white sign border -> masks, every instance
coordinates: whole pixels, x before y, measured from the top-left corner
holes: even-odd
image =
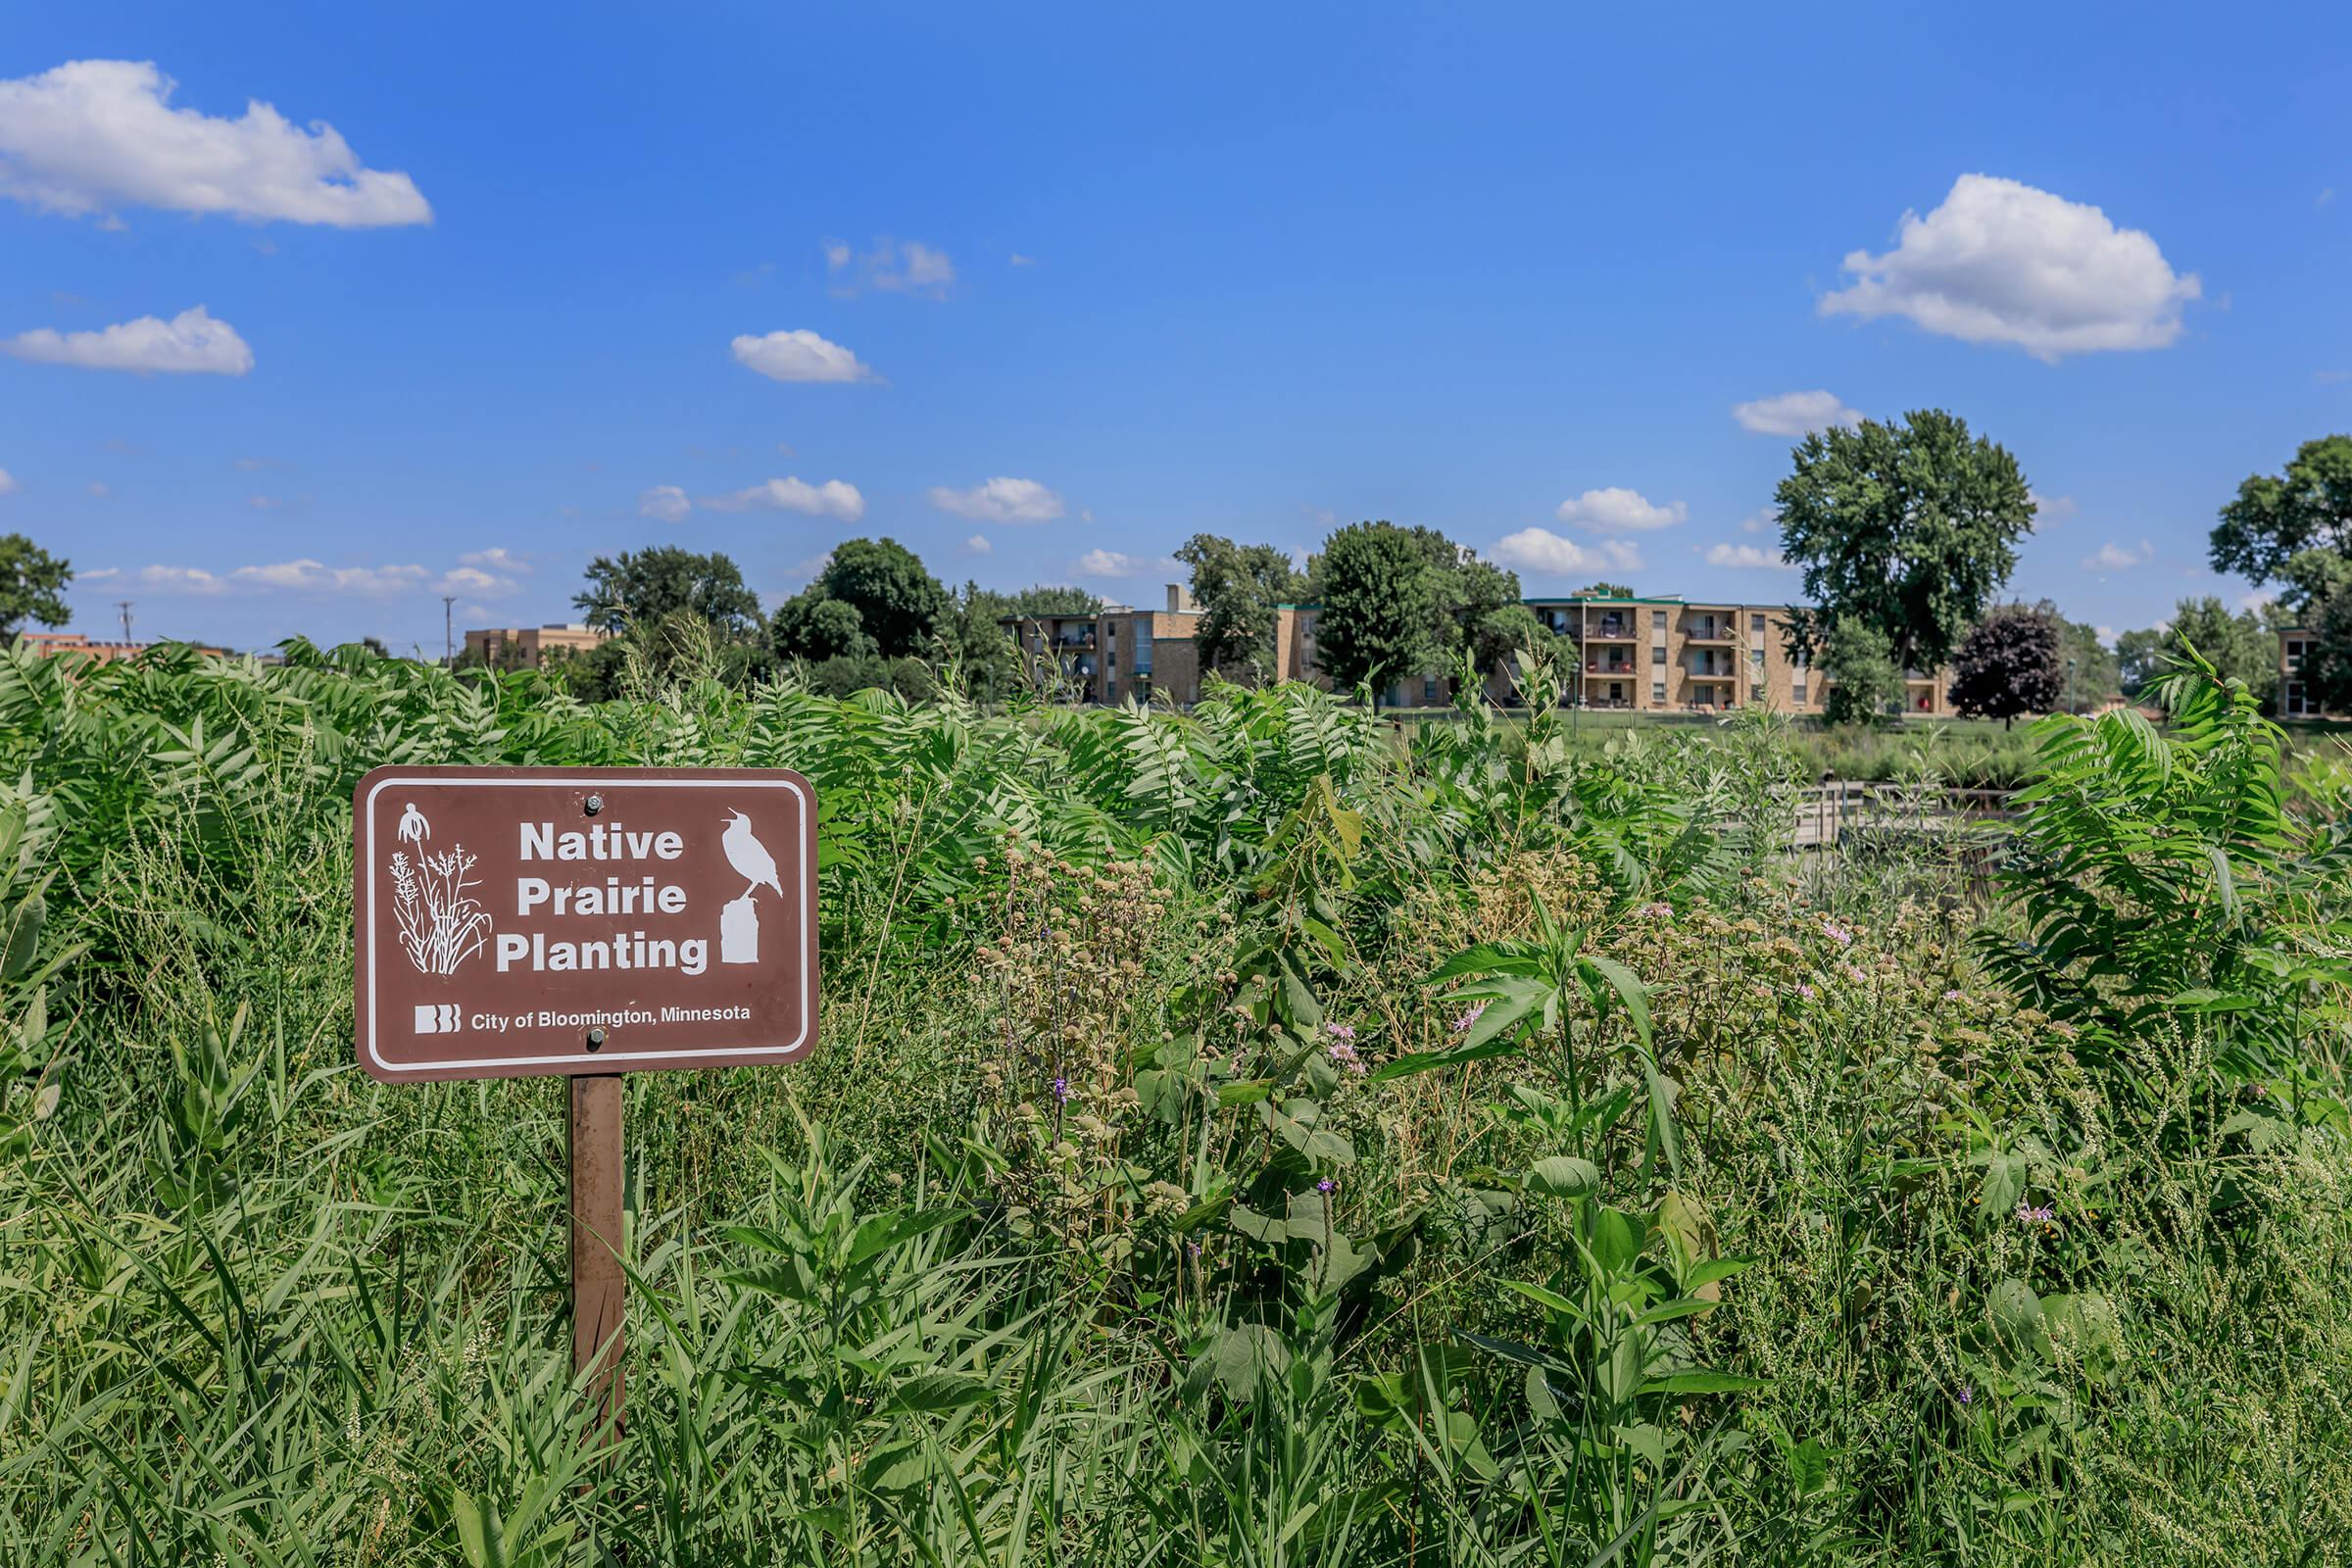
[[[485,1069],[543,1069],[559,1064],[607,1064],[661,1059],[674,1064],[681,1056],[714,1062],[779,1060],[804,1049],[815,1011],[817,977],[814,964],[806,964],[799,1034],[790,1044],[682,1052],[674,1048],[638,1052],[582,1051],[567,1055],[493,1057],[475,1060],[400,1063],[387,1061],[378,1051],[375,950],[377,878],[375,803],[378,795],[396,785],[431,787],[519,787],[783,789],[792,795],[796,808],[793,841],[800,863],[799,885],[803,911],[813,907],[811,856],[798,853],[806,843],[814,806],[807,785],[796,777],[646,777],[535,773],[529,777],[397,775],[382,777],[368,790],[364,807],[367,842],[368,892],[366,927],[363,938],[369,960],[365,1042],[369,1058],[386,1073],[408,1075]]]

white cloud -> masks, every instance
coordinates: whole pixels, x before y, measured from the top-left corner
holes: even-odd
[[[94,498],[101,499],[110,499],[113,493],[110,486],[102,481],[90,481],[85,488],[88,494]]]
[[[683,520],[691,510],[692,504],[683,488],[675,485],[660,485],[643,490],[638,499],[637,511],[640,515],[674,524]]]
[[[91,331],[61,332],[43,327],[0,341],[0,351],[26,361],[139,373],[210,373],[242,376],[254,368],[253,352],[230,324],[215,318],[201,305],[181,313],[169,322],[152,316]]]
[[[1777,532],[1780,525],[1780,516],[1777,507],[1769,506],[1749,514],[1740,524],[1743,531],[1753,534]]]
[[[985,556],[993,553],[993,544],[985,535],[975,534],[964,541],[964,549],[968,554]]]
[[[1009,258],[1010,265],[1017,268],[1024,268],[1036,265],[1035,258],[1019,253],[1012,253]]]
[[[2151,543],[2143,539],[2135,548],[2109,542],[2102,545],[2099,550],[2082,560],[2081,564],[2083,569],[2097,571],[2122,570],[2148,564],[2155,558]]]
[[[1579,523],[1602,532],[1647,531],[1681,523],[1687,516],[1687,505],[1678,501],[1661,506],[1652,503],[1633,489],[1618,487],[1591,490],[1562,502],[1556,512],[1558,521]]]
[[[1101,578],[1116,578],[1143,575],[1166,569],[1181,569],[1177,564],[1164,558],[1156,559],[1137,556],[1096,548],[1088,551],[1075,562],[1073,569],[1080,575]]]
[[[494,547],[483,550],[462,553],[458,559],[464,564],[482,568],[489,571],[528,574],[534,570],[533,566],[504,547]]]
[[[2239,598],[2237,607],[2242,611],[2250,611],[2259,612],[2268,606],[2278,601],[2279,595],[2277,591],[2268,589],[2253,589]]]
[[[0,468],[0,496],[4,496],[15,492],[21,488],[19,483],[5,468]]]
[[[699,504],[709,510],[724,512],[759,510],[788,511],[815,516],[829,516],[852,523],[861,519],[865,509],[863,498],[855,485],[836,479],[815,486],[790,476],[770,479],[728,495],[703,498]]]
[[[1735,405],[1733,412],[1736,420],[1748,431],[1782,436],[1801,436],[1837,425],[1854,426],[1862,422],[1863,416],[1827,390],[1794,391]]]
[[[2078,514],[2080,509],[2078,503],[2070,496],[2049,497],[2030,490],[2029,495],[2035,508],[2034,525],[2036,529],[2062,522]]]
[[[1703,557],[1707,564],[1724,567],[1769,569],[1793,569],[1792,564],[1785,560],[1779,552],[1747,544],[1718,543],[1708,548]]]
[[[761,374],[782,382],[844,383],[873,379],[873,371],[850,350],[808,329],[771,332],[763,336],[740,335],[731,340],[732,355],[740,363]]]
[[[456,595],[474,595],[484,598],[504,597],[518,591],[521,585],[510,578],[504,577],[472,565],[461,565],[443,574],[435,585],[436,593]]]
[[[1599,570],[1639,570],[1642,564],[1638,549],[1631,541],[1608,539],[1587,546],[1540,527],[1529,527],[1500,539],[1488,554],[1496,564],[1518,570],[1553,575]]]
[[[226,575],[230,583],[249,587],[318,594],[352,594],[374,597],[415,589],[428,581],[431,575],[422,565],[389,565],[377,567],[330,567],[308,558],[282,563],[237,567]]]
[[[1856,281],[1820,299],[1821,314],[1908,318],[1925,329],[1973,343],[2011,343],[2049,363],[2072,353],[2163,348],[2181,335],[2181,307],[2202,295],[2197,274],[2176,274],[2145,231],[2117,228],[2102,211],[2012,180],[1969,173],[1958,178],[1941,205],[1924,217],[1905,213],[1895,248],[1879,257],[1855,250],[1841,264]]]
[[[2100,624],[2093,627],[2094,636],[2098,643],[2105,647],[2112,647],[2118,634],[2112,625]]]
[[[944,298],[956,277],[951,258],[943,251],[917,241],[897,242],[880,236],[864,255],[855,255],[848,243],[828,239],[823,247],[828,269],[836,280],[834,293],[847,297],[866,289]]]
[[[1031,479],[999,476],[967,490],[958,491],[938,485],[928,491],[929,502],[940,510],[976,520],[1008,524],[1037,523],[1054,520],[1065,514],[1063,498],[1041,483]]]
[[[322,122],[294,125],[268,103],[250,100],[241,119],[231,120],[169,106],[175,84],[151,62],[90,60],[70,62],[33,76],[0,81],[0,193],[42,210],[80,217],[121,206],[354,227],[429,223],[432,211],[409,175],[366,169],[338,131]]]

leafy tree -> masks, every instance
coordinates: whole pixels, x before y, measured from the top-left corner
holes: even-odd
[[[1794,471],[1776,488],[1783,555],[1800,566],[1811,608],[1790,607],[1789,642],[1795,652],[1810,652],[1824,631],[1851,618],[1876,630],[1905,666],[1932,668],[1946,662],[1968,627],[1981,617],[2016,564],[2015,543],[2030,527],[2035,511],[2019,465],[2007,449],[1971,434],[1965,421],[1941,410],[1908,413],[1899,424],[1870,420],[1810,434],[1794,450]]]
[[[781,605],[771,622],[771,640],[779,658],[811,661],[871,656],[879,652],[875,640],[865,632],[858,609],[847,601],[826,597],[813,586]]]
[[[1099,612],[1102,602],[1099,596],[1087,590],[1072,586],[1034,585],[1007,595],[980,589],[975,584],[967,584],[966,597],[981,596],[1000,607],[994,612],[999,616],[1009,614],[1021,617],[1089,614]]]
[[[49,555],[23,534],[0,535],[0,634],[13,643],[28,620],[51,628],[65,625],[72,615],[62,594],[74,576],[69,562]]]
[[[596,557],[587,569],[587,588],[572,601],[592,626],[615,633],[652,628],[680,612],[700,618],[724,640],[744,639],[758,626],[761,614],[757,596],[746,586],[738,566],[724,554],[698,555],[676,546],[659,546],[613,558]]]
[[[2210,662],[2224,679],[2241,679],[2257,701],[2267,706],[2276,700],[2278,682],[2278,642],[2258,612],[2245,610],[2232,613],[2217,596],[2180,600],[2164,645],[2164,653],[2179,658],[2191,646]]]
[[[1613,598],[1628,599],[1636,597],[1634,591],[1630,586],[1602,581],[1575,591],[1574,597],[1589,598]]]
[[[1469,550],[1456,548],[1433,531],[1432,537],[1444,543],[1452,560],[1439,554],[1439,580],[1446,612],[1455,631],[1448,654],[1466,651],[1480,672],[1490,672],[1544,629],[1522,601],[1516,573],[1477,559]]]
[[[1368,682],[1375,691],[1415,672],[1445,667],[1455,635],[1431,552],[1421,533],[1384,520],[1358,523],[1333,532],[1317,561],[1313,593],[1322,608],[1317,624],[1317,663],[1342,690]]]
[[[2076,707],[2094,710],[2123,689],[2120,664],[2116,654],[2103,643],[2097,627],[2066,619],[2046,598],[2038,607],[2057,620],[2062,637],[2067,688],[2066,700]]]
[[[1902,677],[1886,635],[1876,626],[1853,614],[1838,619],[1830,628],[1817,662],[1828,687],[1824,713],[1831,723],[1872,723],[1902,694]]]
[[[1191,593],[1202,612],[1194,635],[1200,667],[1250,685],[1263,685],[1280,676],[1276,663],[1277,606],[1298,600],[1304,591],[1304,581],[1283,550],[1271,545],[1241,546],[1221,536],[1198,533],[1175,552],[1176,559],[1191,567]]]
[[[854,539],[837,546],[811,589],[856,608],[862,629],[886,658],[927,655],[951,613],[950,594],[913,553],[887,537],[877,540]]]
[[[2126,631],[2118,636],[2116,649],[2121,688],[2127,695],[2136,696],[2163,671],[2161,657],[2168,645],[2170,634],[2169,626]]]
[[[2290,611],[2306,614],[2343,583],[2352,556],[2352,436],[2338,434],[2304,442],[2282,475],[2252,475],[2242,482],[2235,497],[2222,508],[2210,540],[2211,563],[2217,571],[2238,573],[2261,585],[2275,580],[2286,583]]]
[[[2057,710],[2063,694],[2065,673],[2062,667],[2067,640],[2063,621],[2046,608],[2011,605],[1994,608],[1972,629],[1955,654],[1951,699],[1963,715],[2002,717],[2005,729],[2020,714],[2041,714]]]

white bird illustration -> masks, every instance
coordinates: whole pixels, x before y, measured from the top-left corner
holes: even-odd
[[[771,853],[752,834],[749,816],[739,810],[733,810],[722,838],[722,848],[731,866],[748,880],[747,898],[761,885],[771,888],[782,898],[784,893],[779,881],[776,863]]]
[[[412,801],[406,804],[406,808],[399,821],[397,831],[399,840],[403,842],[415,842],[420,846],[429,835],[429,826],[426,819]]]

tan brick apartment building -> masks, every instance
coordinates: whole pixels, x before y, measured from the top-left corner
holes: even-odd
[[[573,655],[591,650],[608,639],[609,633],[576,624],[548,623],[541,626],[468,629],[465,634],[466,657],[494,669],[530,668],[542,665],[550,654]]]
[[[92,638],[86,634],[61,631],[35,630],[19,633],[16,645],[42,657],[82,656],[99,662],[136,658],[157,644]],[[193,645],[198,654],[220,657],[227,654],[225,649],[204,645]]]
[[[1788,712],[1820,712],[1826,700],[1822,682],[1786,650],[1786,606],[1690,602],[1677,598],[1589,598],[1570,596],[1524,600],[1542,623],[1570,642],[1572,695],[1589,707],[1658,712],[1712,712],[1751,705]],[[1179,585],[1169,585],[1166,611],[1147,612],[1114,606],[1092,615],[1031,617],[1005,623],[1031,661],[1033,679],[1074,700],[1118,703],[1130,696],[1182,706],[1198,700],[1201,682],[1192,638],[1200,612]],[[1314,657],[1319,606],[1279,606],[1274,661],[1280,677],[1329,686]],[[1905,712],[1930,717],[1950,714],[1948,670],[1908,672]],[[1451,702],[1453,681],[1446,671],[1395,683],[1380,696],[1388,707],[1437,706]],[[1506,704],[1515,697],[1508,671],[1496,671],[1487,681],[1490,697]]]

